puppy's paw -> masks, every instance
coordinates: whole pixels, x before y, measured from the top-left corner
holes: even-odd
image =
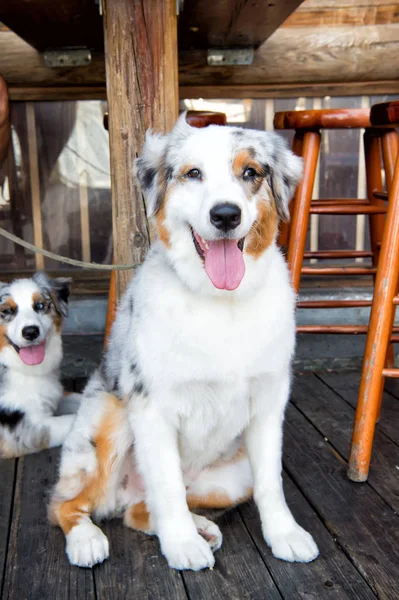
[[[173,540],[163,540],[161,544],[162,551],[167,560],[170,567],[180,570],[184,570],[188,569],[196,571],[207,568],[211,568],[215,565],[215,560],[210,546],[206,540],[197,533],[185,539],[176,536]]]
[[[109,545],[107,537],[103,534],[101,530],[91,522],[82,522],[72,528],[66,537],[66,552],[70,562],[73,565],[90,568],[96,564],[101,563],[109,557]]]
[[[193,519],[198,531],[199,535],[205,539],[208,543],[210,547],[213,552],[217,551],[222,545],[223,537],[221,532],[218,526],[213,522],[203,516],[192,514]]]
[[[311,535],[299,525],[295,523],[293,527],[287,532],[283,534],[276,534],[268,537],[268,542],[271,547],[273,555],[277,558],[291,562],[300,562],[307,563],[316,559],[319,554],[318,548]]]

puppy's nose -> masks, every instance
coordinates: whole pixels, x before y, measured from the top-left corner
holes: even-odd
[[[221,203],[214,206],[210,211],[210,220],[213,225],[217,228],[226,232],[234,229],[240,224],[241,220],[241,209],[237,205],[230,203]]]
[[[22,336],[27,340],[32,341],[39,337],[40,331],[38,327],[33,325],[31,326],[27,326],[22,329]]]

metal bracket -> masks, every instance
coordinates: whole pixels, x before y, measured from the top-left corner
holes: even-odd
[[[63,48],[56,50],[48,50],[44,52],[44,61],[47,66],[53,68],[88,66],[91,62],[91,53],[89,49],[85,48]]]
[[[254,49],[251,47],[247,48],[220,49],[216,48],[208,49],[207,58],[207,62],[209,66],[217,66],[240,65],[248,65],[252,64],[254,55]]]

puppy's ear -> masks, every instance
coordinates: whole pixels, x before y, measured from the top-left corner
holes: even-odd
[[[148,216],[152,216],[156,210],[157,198],[157,181],[160,170],[162,166],[167,140],[167,136],[155,133],[149,130],[146,134],[143,148],[141,154],[136,160],[134,166],[134,172],[137,177],[138,181],[146,199]]]
[[[66,317],[68,314],[68,303],[72,278],[50,278],[45,272],[38,272],[33,275],[33,280],[37,283],[44,293],[50,297],[54,305],[55,309],[61,316]]]
[[[273,137],[272,161],[269,167],[270,180],[269,181],[276,205],[277,211],[280,218],[284,221],[289,221],[290,216],[289,209],[289,204],[302,177],[303,169],[303,159],[293,154],[293,153],[288,147],[284,139],[276,133]],[[270,146],[268,143],[268,150],[270,153]]]

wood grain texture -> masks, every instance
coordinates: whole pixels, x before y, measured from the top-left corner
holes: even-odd
[[[221,529],[223,536],[223,544],[221,548],[215,555],[216,561],[214,570],[199,573],[189,572],[184,572],[184,579],[186,588],[192,600],[207,600],[211,598],[216,598],[226,600],[240,600],[244,599],[259,600],[269,599],[274,600],[285,596],[279,591],[264,564],[237,510],[233,510],[228,512],[221,518],[217,522]]]
[[[206,51],[180,51],[179,81],[181,97],[191,98],[200,97],[270,97],[340,95],[349,95],[397,93],[399,88],[397,69],[392,57],[399,49],[399,24],[356,27],[284,28],[278,30],[257,50],[253,64],[248,66],[207,67]],[[72,93],[67,87],[82,86],[82,92],[87,98],[92,86],[96,98],[101,94],[101,86],[105,86],[105,72],[104,57],[101,52],[93,52],[91,65],[72,69],[53,69],[46,67],[40,54],[12,32],[0,32],[0,71],[8,83],[12,99],[20,99],[24,88],[30,88],[31,99],[36,99],[39,87],[64,88],[60,91],[61,99]],[[54,90],[47,93],[56,98]],[[378,88],[374,87],[377,80]]]
[[[310,564],[290,563],[275,559],[263,538],[257,508],[253,502],[240,506],[239,511],[267,567],[284,598],[288,600],[295,599],[306,600],[310,598],[350,600],[363,600],[375,598],[370,588],[339,546],[334,541],[330,534],[315,512],[289,477],[284,475],[284,486],[287,502],[299,524],[309,531],[317,542],[320,552],[319,557]]]
[[[95,599],[93,579],[91,571],[70,566],[65,553],[65,541],[62,532],[49,524],[47,518],[48,491],[55,481],[58,450],[44,452],[19,459],[18,464],[14,509],[3,593],[2,598],[9,600],[49,600],[55,598],[59,600],[69,600],[76,598]]]
[[[12,505],[14,493],[15,476],[16,464],[16,460],[12,459],[2,459],[0,462],[0,477],[2,490],[0,496],[0,597],[2,597],[2,585],[4,573],[6,566],[6,561],[10,524],[12,516]]]
[[[368,484],[361,485],[348,481],[346,474],[346,464],[342,463],[334,450],[321,434],[318,434],[312,424],[291,405],[287,412],[287,419],[285,429],[284,464],[290,476],[300,487],[304,495],[320,516],[330,532],[380,599],[390,600],[399,596],[399,581],[397,576],[399,529],[399,518],[373,490]]]
[[[354,417],[354,410],[350,405],[333,391],[322,381],[314,375],[298,375],[295,379],[293,390],[293,403],[315,426],[346,461],[348,460]],[[377,429],[374,441],[374,448],[369,479],[369,483],[378,493],[395,511],[399,511],[399,480],[396,467],[399,463],[399,447]]]
[[[349,25],[353,26],[374,25],[381,25],[399,22],[399,7],[397,3],[393,2],[359,2],[353,3],[349,2],[341,3],[319,1],[312,3],[305,1],[298,9],[289,16],[282,26],[285,27],[305,27],[336,26]]]
[[[387,379],[385,382],[385,390],[383,395],[380,419],[376,429],[383,433],[399,447],[399,430],[398,426],[399,420],[399,401],[397,397],[389,391],[392,383],[396,383],[395,387],[398,388],[398,382],[393,382]],[[355,409],[356,407],[360,382],[360,373],[358,371],[342,373],[338,378],[336,373],[332,373],[324,372],[318,373],[318,377],[330,387]]]
[[[103,46],[102,26],[101,17],[98,7],[92,0],[65,0],[61,2],[53,0],[12,0],[12,2],[2,2],[0,6],[0,20],[29,44],[42,51],[47,49],[51,49],[63,47],[84,46],[91,49],[101,50]]]
[[[391,57],[399,50],[399,24],[393,25],[353,27],[323,27],[309,30],[308,28],[282,28],[275,32],[256,52],[252,66],[233,66],[213,67],[207,66],[206,52],[199,50],[181,52],[179,56],[180,86],[205,85],[238,85],[282,83],[307,83],[359,81],[398,79],[398,72]]]
[[[114,257],[116,263],[141,263],[149,247],[149,236],[143,199],[133,174],[133,163],[141,149],[146,129],[151,127],[160,132],[169,131],[178,116],[176,9],[174,0],[146,2],[142,0],[133,0],[128,3],[121,0],[107,0],[104,4],[104,25],[110,141],[113,221]],[[119,295],[123,292],[132,274],[128,272],[117,272],[117,290]]]
[[[94,569],[94,577],[99,596],[108,600],[138,599],[143,600],[162,600],[170,598],[174,600],[185,600],[187,596],[180,572],[170,569],[160,551],[157,539],[140,532],[131,530],[124,526],[121,518],[107,523],[102,527],[110,542],[110,559]]]
[[[24,87],[29,86],[44,86],[52,84],[58,86],[80,85],[84,86],[97,85],[105,85],[105,65],[103,52],[93,52],[91,64],[83,67],[69,68],[51,68],[46,66],[41,54],[26,42],[11,32],[0,32],[0,71],[10,86],[16,85]]]
[[[185,0],[179,16],[179,45],[180,49],[219,47],[235,47],[252,46],[257,47],[265,41],[304,0],[280,0],[276,2],[270,2],[266,0],[255,2],[248,0],[219,0],[213,3],[206,0]]]

